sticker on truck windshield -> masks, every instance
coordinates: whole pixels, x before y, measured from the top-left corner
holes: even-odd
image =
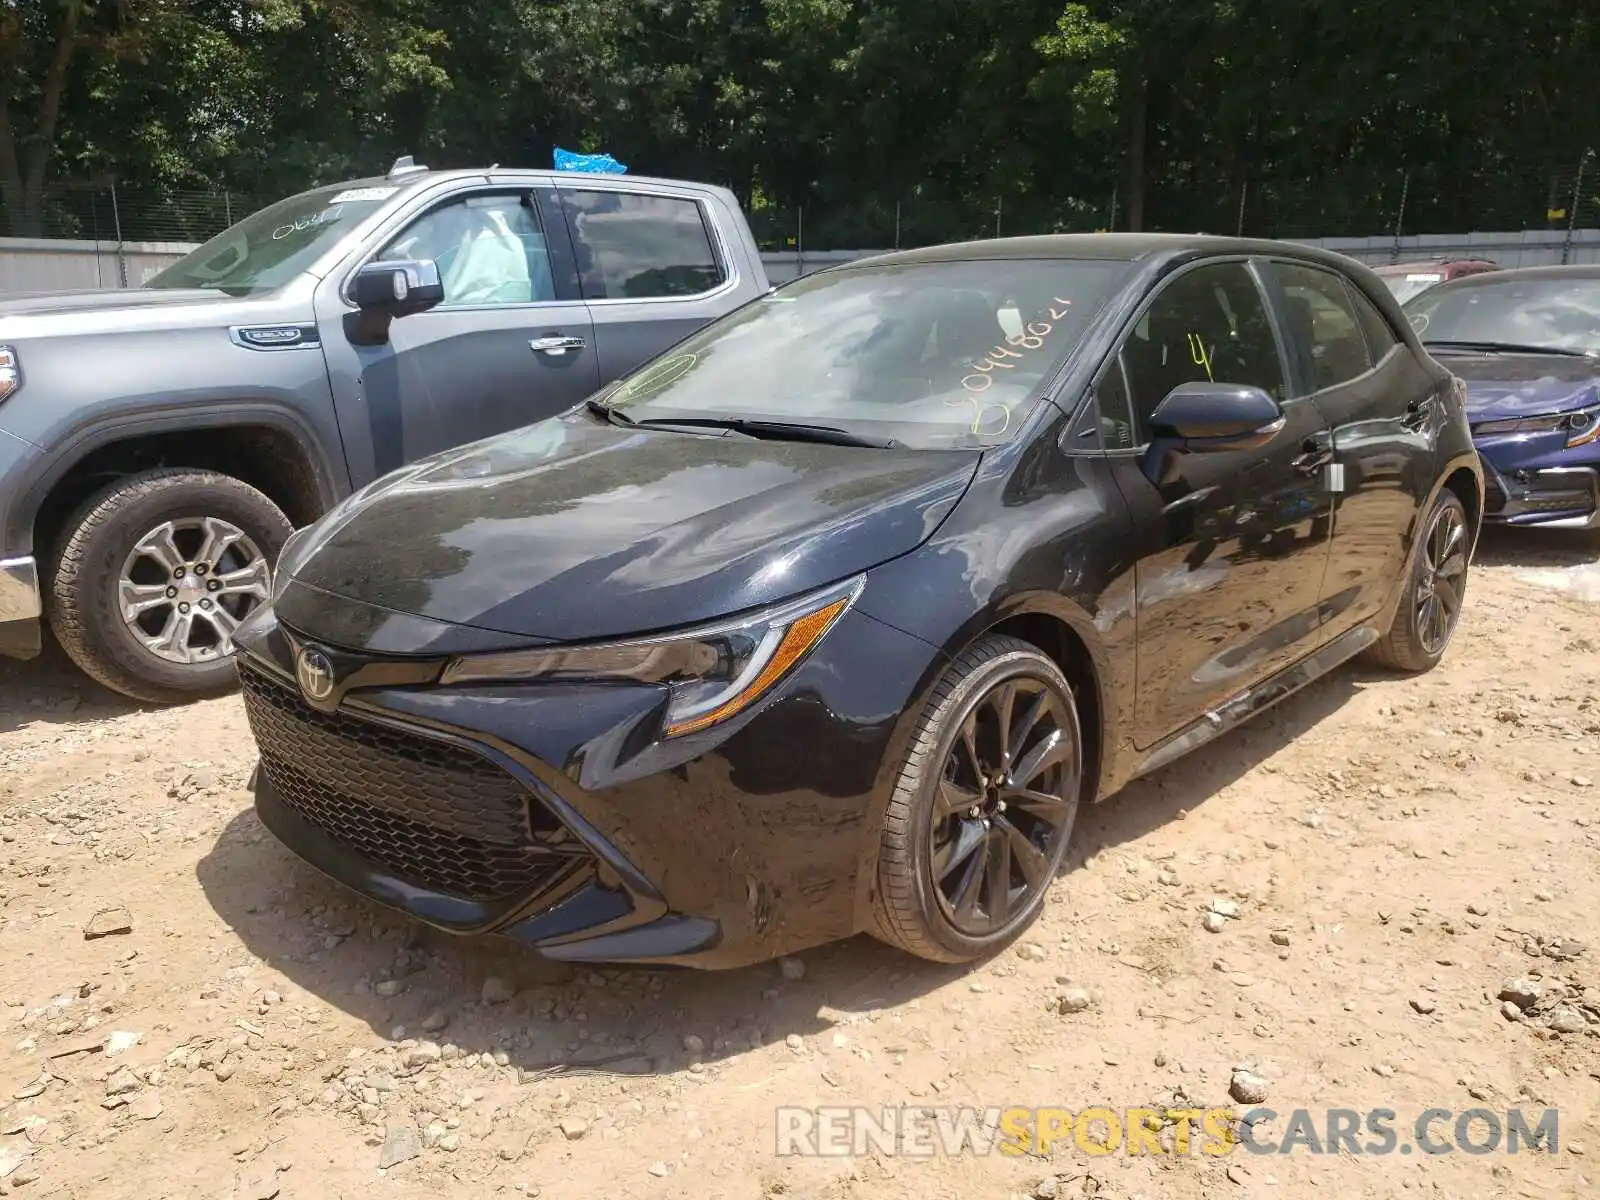
[[[334,196],[329,203],[334,205],[348,203],[384,200],[393,195],[399,189],[392,187],[372,187],[366,188],[349,189]]]

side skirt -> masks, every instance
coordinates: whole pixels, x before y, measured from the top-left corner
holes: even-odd
[[[1236,727],[1340,666],[1377,642],[1380,635],[1372,626],[1362,625],[1347,631],[1319,650],[1268,679],[1240,693],[1209,711],[1200,719],[1152,747],[1135,769],[1132,778],[1137,778],[1165,766]]]

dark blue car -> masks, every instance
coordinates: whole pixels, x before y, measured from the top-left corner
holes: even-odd
[[[1600,528],[1600,267],[1572,266],[1498,271],[1440,284],[1406,304],[1404,311],[1432,356],[1468,385],[1467,414],[1485,472],[1485,521],[1507,524],[1567,528]]]

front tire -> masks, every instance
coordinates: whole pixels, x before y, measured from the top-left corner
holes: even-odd
[[[1002,948],[1034,922],[1067,853],[1079,804],[1082,775],[1082,739],[1072,689],[1056,664],[1032,645],[1008,636],[987,637],[965,651],[937,684],[920,721],[885,816],[874,899],[879,938],[918,957],[944,963],[970,962]]]
[[[1414,674],[1429,671],[1442,659],[1458,623],[1466,588],[1471,537],[1464,505],[1452,491],[1443,490],[1429,511],[1413,550],[1404,583],[1402,598],[1388,634],[1368,652],[1372,660],[1390,669]]]
[[[68,521],[57,547],[46,598],[49,620],[57,641],[81,670],[114,691],[144,702],[174,703],[226,693],[237,679],[230,658],[232,629],[270,595],[270,570],[293,526],[266,495],[236,478],[201,469],[160,469],[123,477],[90,498]]]

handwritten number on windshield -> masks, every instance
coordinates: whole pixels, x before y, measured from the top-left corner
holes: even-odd
[[[272,233],[272,240],[277,241],[320,225],[337,221],[342,214],[342,206],[331,206],[275,228]]]
[[[1011,413],[1008,405],[985,402],[978,398],[993,385],[995,370],[1015,370],[1018,360],[1026,360],[1030,353],[1042,348],[1058,322],[1069,316],[1071,301],[1055,297],[1047,308],[1051,321],[1040,320],[1027,324],[1023,332],[1006,336],[1004,345],[994,347],[982,358],[968,363],[971,370],[960,382],[967,396],[945,402],[956,405],[970,403],[973,410],[972,433],[979,434],[988,415],[998,410],[1003,416],[1001,427],[991,432],[997,436],[1004,433],[1009,426]]]

